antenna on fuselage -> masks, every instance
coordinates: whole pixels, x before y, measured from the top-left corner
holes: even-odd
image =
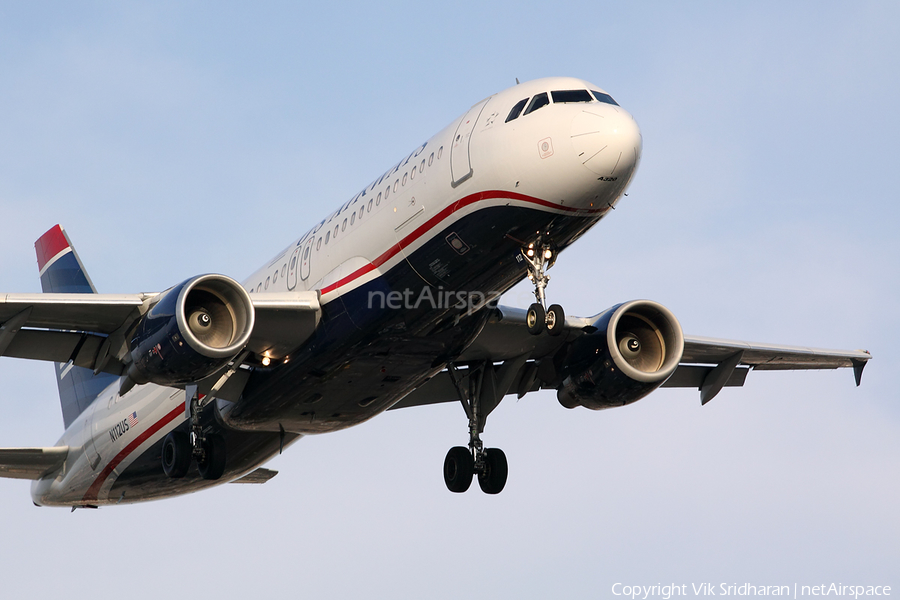
[[[515,78],[517,86],[519,84],[520,84],[519,80],[517,77]]]

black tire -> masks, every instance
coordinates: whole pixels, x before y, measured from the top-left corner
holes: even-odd
[[[546,317],[544,309],[542,305],[538,303],[533,303],[528,309],[526,316],[526,322],[529,333],[533,335],[538,335],[543,332],[546,322]]]
[[[565,314],[563,309],[559,304],[554,304],[549,307],[547,311],[547,316],[546,320],[547,324],[547,330],[550,336],[555,336],[560,335],[564,329],[565,321]]]
[[[204,479],[211,480],[217,480],[224,474],[226,465],[226,447],[224,438],[220,435],[216,434],[212,434],[207,436],[204,444],[205,456],[204,460],[198,462],[199,472]]]
[[[474,471],[474,460],[471,453],[468,448],[462,447],[453,447],[448,452],[445,458],[443,470],[445,482],[450,491],[456,493],[461,493],[467,491],[472,482]]]
[[[190,467],[192,455],[192,450],[188,434],[180,431],[171,431],[164,439],[162,447],[161,460],[163,469],[166,475],[170,478],[183,478]]]
[[[501,449],[495,448],[490,448],[485,450],[484,458],[485,460],[485,471],[478,476],[479,484],[483,492],[489,494],[497,494],[501,492],[505,486],[508,474],[508,464],[505,454]]]

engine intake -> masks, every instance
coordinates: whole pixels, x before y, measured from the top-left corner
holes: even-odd
[[[676,369],[683,355],[684,341],[681,326],[673,314],[662,305],[652,301],[636,300],[615,306],[598,316],[593,325],[597,330],[574,341],[562,369],[563,379],[557,394],[559,402],[567,408],[582,406],[595,410],[625,405],[642,398],[660,386]]]
[[[189,279],[163,293],[160,299],[139,322],[132,335],[130,346],[132,363],[127,374],[133,383],[154,383],[162,385],[174,385],[190,383],[205,378],[224,366],[242,350],[248,341],[254,326],[255,314],[249,294],[234,280],[223,275],[207,274]]]

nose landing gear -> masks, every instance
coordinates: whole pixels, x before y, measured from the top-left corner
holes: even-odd
[[[540,237],[537,242],[533,242],[521,249],[528,271],[528,276],[535,286],[534,294],[537,301],[530,306],[527,312],[526,321],[529,333],[533,335],[538,335],[546,329],[549,334],[555,336],[560,334],[564,330],[565,316],[562,306],[555,304],[545,309],[546,304],[545,289],[550,279],[546,272],[555,263],[556,254],[550,241]]]

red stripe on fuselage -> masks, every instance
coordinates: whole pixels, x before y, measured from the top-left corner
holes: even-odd
[[[43,234],[35,243],[35,247],[39,271],[43,270],[48,261],[70,246],[61,228],[58,224]]]
[[[118,465],[143,443],[166,425],[182,414],[184,414],[185,409],[183,403],[179,405],[146,430],[139,435],[114,457],[104,468],[99,475],[88,489],[83,498],[82,501],[86,503],[98,500],[99,490],[109,476]]]
[[[407,247],[456,212],[476,202],[500,198],[531,203],[545,207],[572,213],[579,212],[594,213],[600,213],[603,209],[579,209],[558,205],[548,201],[513,192],[494,190],[476,193],[463,198],[445,208],[416,229],[399,242],[393,245],[386,251],[372,262],[347,276],[321,290],[323,295],[331,292],[349,283],[382,265],[392,258],[403,248]]]

